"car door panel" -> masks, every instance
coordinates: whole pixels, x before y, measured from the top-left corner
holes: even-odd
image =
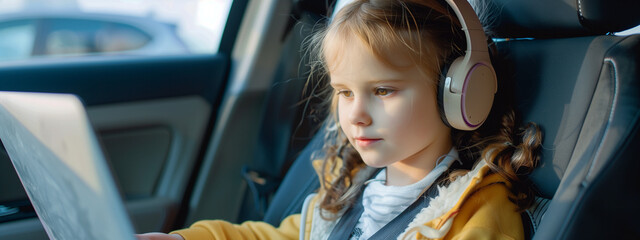
[[[108,158],[113,169],[114,177],[118,182],[127,184],[120,184],[123,196],[126,200],[145,198],[152,196],[154,188],[160,176],[161,171],[167,159],[168,152],[171,142],[171,133],[167,126],[153,126],[147,127],[141,126],[134,129],[126,129],[110,130],[106,132],[99,133],[105,151],[109,154]]]
[[[40,222],[37,218],[28,218],[19,220],[7,222],[0,224],[0,239],[12,239],[39,240],[43,240],[48,239],[45,231]]]
[[[133,225],[136,232],[151,232],[166,228],[165,224],[167,224],[166,219],[175,216],[175,211],[158,211],[158,209],[175,209],[176,205],[174,201],[167,198],[158,197],[160,198],[148,198],[136,200],[132,200],[125,202],[125,206],[130,216]],[[13,221],[7,222],[0,224],[0,239],[40,240],[44,240],[49,239],[43,227],[38,219],[34,217]]]
[[[86,106],[89,118],[110,162],[113,174],[125,200],[125,204],[137,232],[162,231],[172,227],[174,217],[184,196],[185,190],[201,149],[211,127],[227,77],[228,57],[222,54],[212,55],[192,55],[157,57],[98,57],[67,59],[43,59],[20,63],[0,63],[0,90],[37,92],[70,93],[78,95]],[[43,229],[36,217],[0,222],[0,239],[47,239]],[[0,190],[0,205],[7,201],[25,199],[26,195],[5,153],[0,159],[1,181],[3,186]]]
[[[126,198],[135,199],[152,195],[169,197],[176,201],[180,200],[184,192],[184,186],[187,182],[205,132],[209,123],[210,111],[210,104],[198,95],[120,104],[111,104],[92,107],[87,110],[90,121],[99,134],[112,166]]]
[[[151,99],[197,94],[202,96],[208,101],[213,102],[223,86],[221,80],[226,74],[228,58],[220,54],[215,55],[184,55],[160,57],[114,57],[76,58],[66,60],[45,58],[26,62],[16,62],[0,64],[0,90],[7,91],[20,91],[66,93],[73,93],[79,96],[87,106]]]

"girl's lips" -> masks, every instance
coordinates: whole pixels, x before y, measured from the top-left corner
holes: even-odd
[[[361,147],[367,147],[378,142],[382,140],[381,138],[366,138],[358,137],[360,138],[355,138],[356,142],[357,145]]]

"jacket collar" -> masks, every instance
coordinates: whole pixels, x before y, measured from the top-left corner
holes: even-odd
[[[508,184],[499,174],[492,174],[488,175],[490,169],[484,159],[479,161],[473,169],[464,175],[459,177],[448,185],[438,187],[439,195],[430,200],[430,205],[420,211],[408,226],[404,233],[400,235],[399,239],[411,239],[415,238],[415,234],[419,233],[424,236],[430,239],[434,239],[443,238],[448,232],[453,223],[455,217],[467,199],[479,188],[498,182],[503,182],[508,185]]]
[[[496,174],[486,175],[491,170],[483,158],[476,165],[473,169],[464,175],[457,178],[446,186],[438,186],[439,195],[430,200],[430,205],[420,211],[400,236],[399,239],[412,239],[418,233],[429,238],[442,238],[447,234],[452,224],[455,217],[467,198],[479,188],[497,182],[506,182],[503,178]],[[329,174],[326,180],[331,181],[337,176],[342,163],[338,161],[335,167],[332,171],[325,171],[325,174]],[[320,179],[321,185],[323,184],[323,180],[320,176],[323,165],[323,160],[314,160],[312,163]],[[317,221],[325,221],[314,216],[314,225],[318,224]],[[324,191],[321,187],[318,194],[321,198]],[[335,224],[330,224],[324,227],[332,228]],[[331,231],[331,229],[325,229],[324,231]],[[315,210],[320,210],[317,205]]]

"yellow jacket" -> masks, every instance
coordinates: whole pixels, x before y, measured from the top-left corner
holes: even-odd
[[[516,210],[516,205],[509,200],[508,182],[497,174],[486,174],[490,171],[483,160],[474,169],[465,175],[460,177],[445,187],[439,187],[439,194],[431,200],[429,206],[420,211],[398,239],[524,239],[524,234],[520,215]],[[181,235],[187,240],[226,239],[300,239],[326,239],[338,220],[328,221],[319,217],[319,208],[317,202],[321,195],[316,195],[307,201],[303,210],[304,219],[298,214],[292,215],[283,220],[278,228],[262,222],[246,222],[238,225],[218,220],[207,220],[195,222],[190,228],[173,232]],[[314,166],[319,166],[318,162],[314,162]],[[304,233],[300,234],[301,228]]]

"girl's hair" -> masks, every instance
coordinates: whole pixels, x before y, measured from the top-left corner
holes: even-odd
[[[326,28],[319,30],[308,39],[305,45],[310,57],[310,77],[306,89],[312,89],[312,94],[323,96],[327,99],[325,107],[330,109],[325,125],[327,132],[325,140],[321,187],[326,192],[319,206],[330,213],[336,213],[351,206],[364,186],[364,182],[374,173],[375,169],[367,166],[342,132],[337,117],[335,95],[329,85],[327,61],[336,62],[343,42],[356,39],[367,46],[378,59],[392,67],[398,67],[385,58],[385,50],[391,47],[401,47],[429,79],[440,79],[442,67],[453,59],[464,54],[466,39],[455,14],[444,0],[415,0],[411,1],[389,0],[355,0],[338,12]],[[449,173],[449,181],[469,170],[481,156],[485,158],[492,172],[502,175],[511,183],[512,200],[522,210],[531,205],[534,197],[530,185],[525,178],[536,165],[539,157],[537,151],[541,144],[541,134],[537,126],[531,123],[522,128],[516,128],[516,115],[510,108],[496,105],[482,127],[475,131],[469,132],[452,130],[453,145],[457,148],[464,167]],[[502,101],[499,93],[494,101]],[[322,216],[330,219],[334,216]]]

